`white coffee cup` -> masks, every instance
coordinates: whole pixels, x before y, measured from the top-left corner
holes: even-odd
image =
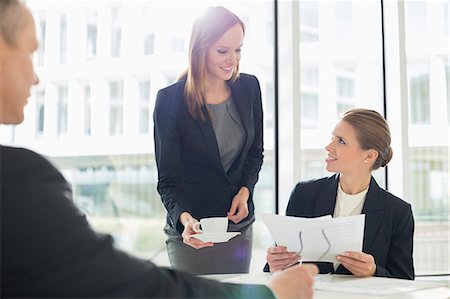
[[[193,225],[193,229],[195,232],[202,233],[223,233],[227,232],[228,226],[228,218],[226,217],[212,217],[208,218],[203,218],[198,222]]]

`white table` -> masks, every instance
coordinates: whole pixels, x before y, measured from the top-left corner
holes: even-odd
[[[423,284],[428,282],[433,284],[433,287],[424,289],[418,289],[405,292],[397,292],[389,294],[377,294],[376,287],[373,292],[360,293],[343,292],[344,287],[331,291],[327,291],[319,289],[315,289],[314,298],[318,299],[355,298],[364,298],[371,299],[375,298],[390,299],[443,299],[450,298],[450,283],[449,276],[440,277],[436,277],[418,278],[414,281],[409,281],[374,277],[370,280],[374,285],[386,285],[386,288],[393,287],[404,284],[408,285],[408,288],[423,287]],[[218,280],[223,282],[261,284],[267,284],[270,279],[270,274],[266,273],[252,273],[248,274],[228,274],[208,275],[202,276],[211,279]],[[335,283],[345,282],[347,286],[355,286],[362,281],[355,277],[347,275],[328,275],[330,276],[319,275],[317,278],[316,287],[320,284],[325,285]]]

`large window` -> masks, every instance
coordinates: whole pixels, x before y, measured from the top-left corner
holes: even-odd
[[[163,230],[166,212],[156,190],[157,174],[154,156],[152,111],[158,90],[174,82],[187,65],[187,52],[192,22],[208,5],[223,5],[238,14],[247,25],[242,54],[241,71],[256,75],[261,83],[264,114],[264,163],[254,195],[256,212],[277,212],[284,214],[290,192],[298,181],[329,175],[324,168],[325,148],[337,119],[345,110],[355,107],[372,108],[387,116],[393,135],[394,157],[388,167],[374,172],[379,184],[412,204],[416,225],[414,254],[417,274],[449,273],[449,216],[448,132],[450,121],[448,1],[266,1],[52,1],[28,0],[35,17],[40,47],[34,61],[42,83],[33,91],[23,124],[16,127],[1,127],[2,142],[27,146],[49,157],[61,170],[72,185],[76,204],[87,213],[89,221],[99,230],[112,234],[120,247],[162,265],[168,265]],[[265,249],[274,242],[257,215],[251,271],[260,271],[265,263]],[[398,39],[389,38],[398,32]]]
[[[449,273],[449,179],[448,164],[449,96],[448,1],[310,1],[288,2],[279,1],[279,54],[279,79],[278,115],[279,125],[279,212],[284,214],[290,191],[298,181],[329,175],[324,169],[325,146],[329,140],[331,131],[339,115],[349,108],[358,107],[372,108],[386,116],[392,130],[394,157],[387,169],[377,170],[374,174],[379,184],[412,205],[415,221],[414,256],[417,275],[444,273]],[[397,34],[397,41],[390,37]],[[383,57],[395,57],[386,61]]]
[[[168,265],[165,249],[165,237],[163,233],[166,211],[156,190],[157,174],[154,157],[152,112],[157,91],[174,82],[187,65],[190,31],[194,18],[210,5],[224,5],[242,18],[247,27],[242,56],[241,71],[255,74],[260,81],[265,113],[265,161],[255,193],[255,202],[258,211],[273,212],[275,207],[273,142],[274,136],[274,10],[272,2],[254,1],[164,2],[80,1],[70,6],[68,1],[52,2],[35,0],[28,2],[37,20],[40,46],[36,64],[41,81],[40,88],[33,92],[31,103],[35,102],[32,119],[28,114],[22,127],[33,127],[32,134],[25,130],[12,130],[10,140],[35,149],[49,157],[61,170],[72,185],[75,203],[87,213],[89,221],[98,229],[112,234],[120,247],[163,265]],[[266,240],[265,227],[258,221],[255,227],[255,250],[253,267],[260,270],[264,263],[265,249],[271,240]],[[73,46],[82,51],[73,50]]]
[[[406,1],[404,6],[405,14],[405,45],[406,63],[409,118],[405,128],[408,133],[407,142],[407,149],[410,161],[406,161],[409,174],[407,184],[409,188],[406,192],[412,205],[416,222],[415,241],[415,262],[419,274],[438,273],[450,273],[449,244],[449,170],[448,149],[449,143],[448,102],[448,91],[449,87],[448,76],[449,55],[448,16],[448,1]]]

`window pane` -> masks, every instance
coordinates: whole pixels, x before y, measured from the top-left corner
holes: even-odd
[[[86,27],[87,33],[87,38],[86,42],[87,46],[86,50],[87,52],[87,59],[92,59],[96,57],[97,49],[97,33],[98,27],[97,14],[94,12],[88,12],[87,19],[87,29]]]
[[[415,264],[417,274],[442,273],[449,273],[449,235],[448,218],[450,209],[449,205],[448,144],[449,121],[448,70],[449,65],[448,56],[449,45],[448,26],[448,1],[405,1],[405,23],[407,67],[409,94],[408,98],[410,117],[408,132],[410,183],[410,197],[416,222],[415,235]]]
[[[36,138],[42,138],[44,133],[44,129],[45,111],[45,92],[43,91],[38,91],[36,94],[35,98],[36,106],[36,125],[35,134]]]
[[[112,57],[116,57],[120,56],[121,52],[121,48],[122,32],[120,14],[120,8],[114,7],[111,12],[111,55]]]
[[[58,138],[61,138],[66,136],[67,132],[68,102],[68,88],[65,84],[64,86],[59,86],[57,89],[58,96],[57,101],[57,134]]]
[[[84,93],[84,132],[83,132],[85,136],[90,136],[91,134],[91,90],[90,86],[85,86]]]
[[[140,101],[139,106],[140,104],[139,110],[140,114],[139,115],[139,133],[143,134],[147,134],[149,133],[150,117],[150,81],[143,81],[139,83],[139,97]]]
[[[224,5],[243,19],[247,28],[242,52],[241,71],[257,75],[261,85],[264,113],[265,155],[263,168],[254,195],[257,211],[274,212],[274,148],[274,62],[273,58],[274,32],[273,1],[144,1],[131,3],[127,1],[80,1],[76,11],[53,2],[36,0],[29,3],[38,21],[37,28],[39,35],[38,73],[42,74],[40,84],[50,91],[45,94],[46,103],[52,104],[45,107],[45,131],[36,149],[49,157],[61,169],[73,188],[75,202],[88,213],[88,219],[98,229],[112,234],[119,247],[164,265],[169,265],[165,251],[165,236],[163,232],[166,213],[156,189],[157,173],[154,158],[152,119],[154,100],[158,90],[174,82],[187,65],[187,53],[192,22],[208,5]],[[270,244],[265,226],[257,220],[254,227],[254,268],[259,271],[264,264],[266,247]],[[43,95],[36,93],[34,101],[39,104],[39,111],[34,111],[31,137],[23,130],[17,133],[26,135],[15,139],[26,144],[34,145],[39,132],[44,130],[44,114]],[[57,32],[65,32],[65,38],[69,45],[82,45],[82,54],[66,55],[65,64],[56,70],[54,61],[44,61],[44,54],[52,60],[56,51],[65,52]],[[81,135],[87,141],[77,148],[70,145],[77,144]],[[66,28],[60,28],[55,16],[66,16],[61,22]],[[66,137],[56,141],[55,135]]]
[[[61,15],[60,18],[60,63],[63,64],[67,62],[67,16],[65,15]]]
[[[347,110],[356,107],[362,107],[374,109],[383,114],[381,26],[381,9],[379,1],[299,1],[300,33],[313,32],[317,36],[315,40],[300,38],[300,86],[301,102],[300,109],[301,121],[300,142],[301,150],[299,154],[300,160],[300,175],[302,180],[330,175],[325,170],[324,160],[326,153],[324,149],[331,137],[331,132],[339,116]],[[384,176],[381,170],[374,173],[380,185],[384,186]],[[285,207],[280,207],[280,211],[284,212]],[[284,198],[280,202],[287,202]]]
[[[44,64],[45,56],[45,52],[46,32],[46,21],[44,16],[36,16],[37,22],[37,35],[39,42],[39,47],[37,53],[37,57],[38,65],[41,66]]]
[[[124,106],[123,81],[115,81],[109,83],[109,96],[110,104],[109,108],[110,116],[109,114],[110,122],[110,128],[109,132],[111,136],[121,135],[123,131],[123,112]]]

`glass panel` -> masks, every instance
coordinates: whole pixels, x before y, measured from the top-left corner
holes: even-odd
[[[302,43],[311,42],[317,42],[319,39],[319,9],[317,1],[303,1],[299,4],[301,5],[300,12],[300,40]]]
[[[90,86],[85,86],[84,91],[84,132],[83,132],[85,136],[90,136],[91,134],[91,90]]]
[[[450,61],[447,61],[447,64],[445,70],[446,78],[447,102],[447,119],[449,126],[450,124]]]
[[[144,37],[144,55],[151,55],[154,53],[155,41],[155,36],[153,32],[149,33],[147,33]]]
[[[139,83],[139,97],[140,101],[139,105],[140,105],[139,109],[140,113],[139,118],[139,133],[144,134],[149,134],[150,114],[150,81],[143,81]]]
[[[42,16],[36,16],[37,24],[37,29],[36,27],[37,33],[37,37],[39,41],[39,47],[37,53],[37,57],[38,65],[41,66],[44,64],[45,57],[45,53],[46,33],[46,21],[44,17]]]
[[[273,58],[274,32],[273,1],[144,1],[131,3],[127,1],[88,1],[80,3],[76,11],[49,1],[34,0],[31,7],[37,19],[40,45],[38,59],[40,66],[36,71],[41,74],[41,86],[45,86],[49,92],[45,94],[46,102],[52,105],[45,106],[46,128],[50,134],[41,135],[42,142],[36,143],[35,132],[42,129],[43,120],[35,120],[29,137],[26,130],[16,130],[17,138],[10,138],[25,146],[30,145],[47,156],[61,169],[73,188],[75,202],[88,213],[88,219],[98,230],[111,233],[119,247],[163,265],[169,265],[165,249],[165,238],[163,231],[166,213],[156,189],[157,175],[154,157],[152,118],[154,100],[158,90],[174,82],[187,65],[187,53],[192,22],[207,6],[222,5],[233,11],[245,21],[247,28],[242,52],[241,71],[256,75],[260,81],[263,101],[265,153],[264,163],[254,196],[257,211],[273,212],[275,207],[273,146],[274,136],[274,62]],[[59,66],[58,70],[48,61],[44,61],[44,54],[51,56],[60,47],[58,35],[49,34],[46,38],[45,32],[59,32],[59,22],[55,22],[54,16],[67,15],[66,28],[75,28],[66,32],[70,45],[85,45],[86,59],[81,59],[78,55],[69,55],[65,64]],[[254,251],[252,268],[259,272],[265,263],[265,251],[269,242],[265,226],[257,220],[254,227]],[[88,141],[75,149],[70,145],[79,142],[79,134],[90,137]],[[40,104],[40,94],[34,94],[30,102],[36,101]],[[65,138],[56,141],[55,135],[65,132]],[[66,85],[64,92],[49,87]],[[81,101],[68,101],[67,95]],[[70,123],[71,130],[67,131],[69,117]],[[49,22],[45,22],[44,16],[49,16]],[[78,80],[89,80],[87,84]]]
[[[67,62],[67,16],[65,15],[61,15],[60,18],[60,63],[63,64]]]
[[[45,111],[45,92],[42,90],[36,92],[35,98],[36,106],[36,125],[35,134],[36,138],[42,138],[44,133],[44,129]]]
[[[110,122],[110,128],[109,132],[111,136],[121,135],[123,131],[123,104],[124,106],[123,81],[114,81],[109,83],[109,97],[110,105],[109,109],[110,115],[109,114]]]
[[[68,87],[64,85],[65,86],[59,86],[57,89],[58,96],[57,101],[57,132],[58,138],[61,138],[66,136],[67,132],[68,102]]]
[[[87,38],[86,42],[87,46],[86,50],[87,52],[87,59],[89,60],[95,58],[97,53],[97,34],[98,26],[97,13],[93,12],[88,12],[87,19],[87,29],[86,27],[87,33]]]
[[[120,56],[121,52],[121,48],[122,32],[120,14],[120,8],[116,7],[113,7],[111,13],[111,55],[112,57],[116,57]]]
[[[448,140],[449,118],[448,70],[449,66],[448,5],[448,1],[405,1],[405,24],[407,67],[409,94],[408,100],[410,112],[410,119],[408,129],[408,141],[410,161],[409,168],[410,172],[409,193],[416,222],[415,233],[415,265],[417,274],[424,274],[449,273],[449,224],[448,219],[450,210],[449,203]]]
[[[428,65],[423,63],[416,63],[412,62],[408,64],[408,75],[410,106],[410,115],[411,123],[417,125],[430,124],[430,77]]]
[[[381,9],[379,1],[299,1],[300,27],[300,59],[301,127],[300,176],[302,180],[330,175],[324,168],[324,160],[326,153],[324,149],[331,137],[331,132],[339,116],[347,110],[356,107],[362,107],[376,110],[383,114],[383,100],[381,30]],[[383,170],[377,170],[374,174],[379,183],[384,186],[384,177]],[[280,207],[280,211],[284,212],[285,207]]]

